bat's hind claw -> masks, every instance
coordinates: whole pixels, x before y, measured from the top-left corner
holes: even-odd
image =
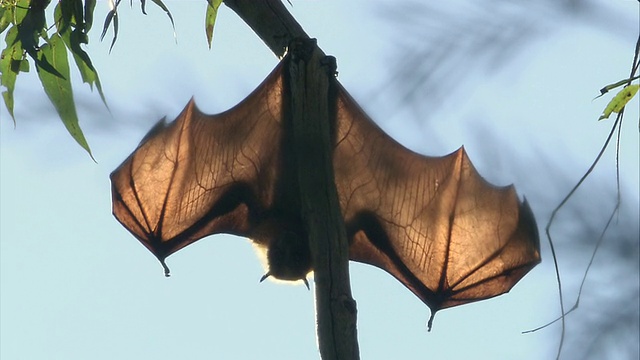
[[[272,275],[270,274],[272,273],[268,272],[267,273],[263,275],[260,279],[260,282],[262,282],[266,279]]]

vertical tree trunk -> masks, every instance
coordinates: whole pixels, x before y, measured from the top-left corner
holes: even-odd
[[[288,86],[293,132],[294,154],[300,195],[301,215],[308,232],[313,263],[316,294],[316,308],[317,330],[321,358],[325,360],[350,360],[359,359],[356,325],[356,304],[351,295],[348,267],[348,243],[335,185],[332,158],[333,150],[332,125],[335,121],[336,98],[334,89],[335,59],[327,57],[307,35],[300,26],[286,10],[280,0],[226,0],[225,4],[237,13],[271,49],[280,58],[288,47],[292,53],[286,75]]]

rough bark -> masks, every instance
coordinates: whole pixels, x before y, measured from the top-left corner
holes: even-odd
[[[294,154],[297,167],[302,218],[307,228],[314,267],[317,330],[320,353],[323,360],[344,359],[359,359],[356,325],[356,304],[351,295],[348,267],[348,244],[334,180],[332,161],[331,119],[335,114],[336,98],[331,86],[335,70],[335,59],[327,57],[307,35],[301,27],[287,11],[280,0],[226,0],[225,4],[237,13],[271,49],[277,56],[282,57],[290,46],[293,54],[288,71],[294,141]]]
[[[295,39],[309,39],[309,37],[304,31],[300,25],[286,9],[281,0],[225,0],[224,3],[238,15],[265,43],[278,57],[284,56],[286,50],[291,42]]]

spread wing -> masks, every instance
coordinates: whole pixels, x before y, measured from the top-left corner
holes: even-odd
[[[334,164],[337,186],[348,235],[352,241],[350,252],[351,259],[380,267],[394,276],[435,311],[444,308],[492,297],[509,291],[515,283],[540,261],[538,232],[535,221],[527,203],[519,201],[513,187],[497,187],[488,183],[476,172],[463,148],[443,157],[427,157],[414,153],[398,144],[375,125],[360,108],[344,89],[340,88],[338,98],[338,133]]]
[[[258,88],[234,108],[218,115],[206,115],[199,111],[192,100],[174,122],[167,125],[162,121],[148,134],[138,147],[111,175],[114,216],[164,264],[164,259],[172,253],[209,234],[227,233],[260,238],[258,224],[277,207],[279,187],[277,172],[283,163],[280,154],[282,107],[282,78],[278,67]]]

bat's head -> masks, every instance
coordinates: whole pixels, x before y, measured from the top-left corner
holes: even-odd
[[[292,231],[285,231],[271,239],[266,248],[266,255],[268,270],[261,280],[261,281],[270,276],[279,280],[292,281],[303,280],[308,287],[306,279],[307,275],[312,271],[312,262],[308,242],[305,237],[299,235]]]

